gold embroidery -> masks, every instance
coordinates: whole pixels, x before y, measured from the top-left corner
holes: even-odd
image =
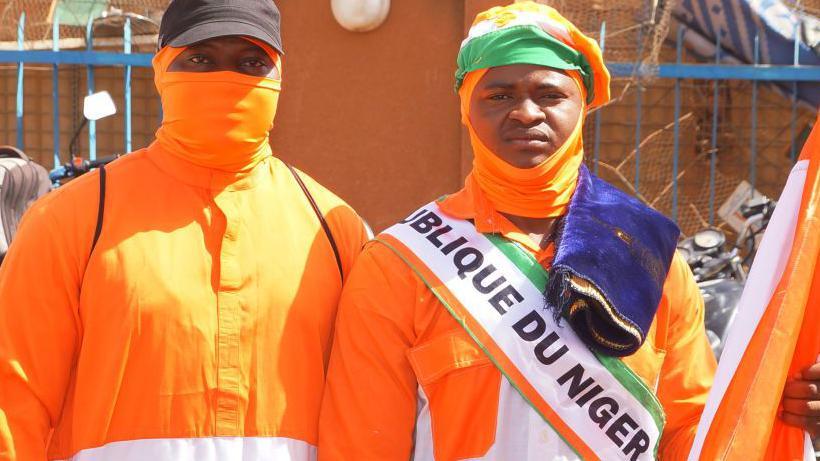
[[[570,276],[571,289],[576,292],[589,298],[595,302],[598,306],[592,306],[584,300],[577,300],[570,308],[569,316],[572,317],[581,311],[598,307],[612,323],[632,336],[639,343],[643,341],[643,334],[614,309],[597,288],[594,287],[589,281],[577,276]],[[587,324],[594,339],[605,346],[621,350],[628,348],[630,345],[626,345],[613,342],[601,336],[591,323],[590,318],[590,313],[587,313]]]
[[[619,228],[615,228],[615,233],[618,238],[619,238],[628,245],[632,245],[632,237],[625,232],[621,229]]]

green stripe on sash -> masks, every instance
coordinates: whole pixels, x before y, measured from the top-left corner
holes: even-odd
[[[548,274],[536,260],[528,253],[520,248],[518,244],[505,239],[497,234],[483,234],[486,238],[498,248],[536,287],[539,291],[543,293],[547,284],[548,278]]]
[[[665,425],[665,414],[661,404],[654,393],[645,384],[627,365],[617,358],[601,354],[591,349],[594,355],[605,368],[648,410],[661,434]],[[496,234],[482,234],[493,244],[534,284],[539,291],[544,292],[548,279],[548,273],[536,260],[531,254],[524,250],[517,244],[506,239]],[[658,449],[656,445],[655,450],[655,457]]]

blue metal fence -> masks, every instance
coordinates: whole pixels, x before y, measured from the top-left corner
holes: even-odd
[[[681,82],[685,79],[712,81],[713,107],[709,160],[709,201],[708,220],[710,225],[715,223],[715,185],[718,144],[718,119],[719,82],[726,80],[750,80],[752,87],[750,125],[752,134],[750,141],[749,181],[754,188],[757,179],[756,162],[757,150],[758,88],[759,82],[789,82],[791,86],[791,116],[789,133],[790,141],[790,158],[794,162],[797,150],[796,128],[797,108],[797,82],[820,82],[820,66],[801,66],[798,60],[798,42],[795,41],[794,64],[786,66],[758,64],[759,39],[755,37],[755,63],[748,65],[721,65],[720,41],[716,40],[717,53],[714,64],[696,64],[684,63],[682,57],[684,27],[680,27],[676,35],[676,63],[660,63],[656,66],[642,66],[637,63],[607,63],[613,77],[653,77],[672,80],[674,84],[674,117],[672,165],[671,218],[678,220],[678,187],[680,143],[681,93]],[[54,162],[56,167],[60,162],[59,111],[59,81],[58,72],[60,65],[79,65],[87,67],[87,93],[95,92],[95,67],[114,66],[123,68],[124,94],[124,152],[132,150],[132,94],[131,89],[132,71],[133,67],[150,67],[152,54],[132,53],[131,21],[126,20],[123,32],[123,52],[95,51],[93,47],[93,26],[89,21],[86,31],[86,47],[84,51],[60,50],[58,20],[54,20],[52,50],[24,50],[25,36],[25,13],[18,22],[18,50],[0,50],[0,63],[17,64],[16,125],[17,145],[23,149],[24,83],[25,64],[51,65],[53,76]],[[642,110],[641,90],[636,97],[635,167],[634,190],[640,192],[640,158]],[[593,149],[594,169],[597,174],[600,160],[601,138],[601,111],[597,111],[594,117],[594,145]],[[90,122],[88,128],[89,158],[96,158],[96,128],[94,122]],[[599,43],[604,50],[606,43],[606,23],[601,23]]]
[[[0,63],[11,63],[17,65],[16,113],[16,143],[19,148],[24,149],[24,70],[26,64],[44,64],[52,66],[53,129],[54,163],[55,167],[60,165],[59,109],[59,65],[86,65],[87,83],[87,94],[95,93],[95,68],[103,66],[117,66],[124,68],[124,153],[132,149],[132,99],[131,88],[133,67],[150,67],[152,55],[145,53],[132,53],[132,40],[130,19],[126,19],[123,34],[123,52],[94,51],[93,21],[89,20],[86,29],[86,51],[60,50],[59,43],[59,18],[54,18],[52,33],[52,50],[24,50],[25,38],[25,12],[18,21],[17,36],[18,50],[0,50]],[[88,121],[88,140],[89,158],[96,159],[96,122]]]

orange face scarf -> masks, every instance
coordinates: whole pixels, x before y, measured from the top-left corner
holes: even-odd
[[[489,69],[480,69],[467,74],[459,91],[461,102],[462,123],[468,128],[474,155],[473,170],[466,179],[467,187],[471,188],[478,199],[485,198],[497,211],[523,217],[537,218],[556,217],[564,214],[575,189],[579,168],[583,159],[583,148],[582,131],[586,110],[585,105],[573,132],[567,141],[545,161],[535,167],[523,169],[512,166],[493,153],[481,140],[473,129],[469,114],[470,100],[476,85]],[[582,98],[586,101],[586,92],[580,74],[575,71],[567,71],[581,90]]]
[[[161,98],[163,110],[163,121],[156,134],[158,143],[167,151],[199,166],[233,172],[250,169],[263,159],[272,154],[268,139],[276,111],[281,87],[281,80],[247,75],[229,71],[207,72],[167,72],[168,67],[185,48],[164,47],[153,59],[155,82]],[[247,39],[265,50],[281,70],[278,54],[268,45],[253,39]]]

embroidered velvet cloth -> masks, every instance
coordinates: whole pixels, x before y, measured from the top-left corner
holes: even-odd
[[[576,190],[560,229],[546,294],[547,305],[557,317],[562,316],[568,320],[578,334],[593,348],[607,355],[626,356],[635,352],[642,344],[653,320],[662,295],[663,287],[676,247],[679,231],[676,225],[666,217],[593,175],[582,164]]]

